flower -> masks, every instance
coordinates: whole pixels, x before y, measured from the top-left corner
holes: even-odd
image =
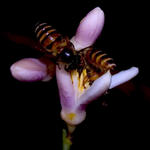
[[[57,67],[56,73],[58,86],[60,94],[61,104],[62,108],[61,115],[62,119],[66,121],[67,123],[71,125],[75,125],[79,124],[85,119],[86,113],[86,105],[90,103],[91,101],[95,100],[103,94],[109,89],[111,89],[129,80],[138,74],[138,70],[135,66],[127,70],[123,71],[120,72],[114,75],[111,75],[110,71],[108,71],[103,75],[96,80],[95,80],[91,86],[89,85],[85,88],[84,84],[83,86],[83,81],[86,74],[85,69],[81,74],[79,78],[79,74],[77,71],[73,71],[72,75],[67,72],[62,68],[60,69]]]
[[[90,103],[91,101],[95,100],[103,94],[109,89],[111,89],[129,80],[138,74],[138,68],[134,67],[132,67],[128,70],[122,71],[112,76],[109,70],[104,74],[96,80],[95,80],[91,86],[88,82],[88,81],[85,83],[83,82],[86,77],[87,73],[85,69],[83,71],[80,76],[79,74],[76,70],[69,73],[64,70],[63,67],[60,70],[57,66],[56,70],[56,74],[59,91],[62,109],[61,114],[62,119],[66,121],[67,123],[71,125],[75,125],[79,124],[85,119],[86,115],[86,105]],[[76,35],[70,40],[74,43],[76,50],[79,50],[92,45],[101,32],[104,24],[104,14],[102,10],[98,7],[88,13],[82,20],[77,30]]]
[[[95,100],[103,94],[109,89],[111,89],[131,79],[137,75],[139,71],[137,67],[132,67],[128,70],[122,71],[113,75],[111,74],[110,70],[109,70],[97,79],[91,85],[87,79],[85,82],[85,78],[87,78],[87,70],[83,68],[83,70],[79,76],[79,71],[75,70],[68,72],[65,70],[63,65],[58,65],[60,67],[56,66],[56,75],[60,98],[62,108],[61,113],[62,118],[67,124],[72,125],[77,125],[81,123],[85,119],[86,115],[86,105]],[[78,28],[75,36],[70,40],[74,45],[76,50],[78,51],[84,48],[92,45],[100,34],[102,30],[104,23],[104,14],[102,10],[98,7],[89,12],[82,20]],[[12,75],[17,79],[23,81],[29,81],[46,80],[51,79],[52,75],[49,75],[47,69],[45,68],[49,68],[46,63],[39,60],[30,58],[26,58],[12,65],[11,68]]]

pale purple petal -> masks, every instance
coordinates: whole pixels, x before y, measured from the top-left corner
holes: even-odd
[[[79,106],[81,104],[86,104],[92,101],[93,100],[97,99],[99,97],[107,91],[110,85],[111,81],[111,76],[110,71],[107,71],[107,72],[96,80],[94,82],[90,88],[88,89],[87,90],[80,98],[79,102]]]
[[[11,72],[13,77],[18,80],[27,82],[31,82],[36,81],[43,80],[47,78],[48,78],[47,72],[47,68],[45,64],[44,64],[40,61],[38,59],[30,58],[25,58],[23,59],[18,61],[11,66],[10,69]]]
[[[69,73],[62,68],[60,70],[57,66],[56,68],[56,72],[57,82],[59,90],[60,97],[62,109],[66,109],[64,110],[68,111],[72,110],[75,105],[75,94],[72,83],[70,75],[70,73]]]
[[[136,67],[131,67],[131,68],[120,72],[112,76],[112,79],[109,89],[111,89],[115,87],[128,81],[135,77],[139,72],[139,69]]]
[[[76,34],[71,40],[75,46],[76,49],[79,50],[83,48],[87,47],[93,44],[100,34],[103,28],[104,22],[104,12],[98,7],[97,7],[91,11],[84,17],[80,23],[78,28]]]

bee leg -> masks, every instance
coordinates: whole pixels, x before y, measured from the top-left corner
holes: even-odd
[[[68,68],[66,64],[64,68],[68,73],[69,68],[69,66]]]
[[[60,66],[59,63],[56,63],[56,65],[57,65],[60,70],[61,68]]]

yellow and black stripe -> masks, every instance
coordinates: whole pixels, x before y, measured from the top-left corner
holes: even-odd
[[[52,53],[52,55],[57,56],[58,52],[59,54],[63,47],[65,47],[67,45],[67,41],[68,39],[63,37],[61,34],[56,31],[56,29],[55,29],[51,26],[46,23],[41,23],[37,25],[35,29],[35,33],[38,40],[41,44],[46,50],[47,51]]]
[[[100,50],[96,49],[93,49],[93,47],[89,47],[86,53],[86,61],[91,65],[97,69],[98,69],[102,72],[105,72],[109,70],[113,70],[116,65],[113,61],[113,59],[109,57],[108,56],[108,55]]]

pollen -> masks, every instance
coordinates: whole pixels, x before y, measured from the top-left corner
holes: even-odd
[[[87,88],[88,88],[89,84],[89,81],[87,75],[87,71],[88,70],[84,69],[81,74],[79,78],[78,87],[79,91],[82,92]]]
[[[87,75],[87,70],[86,69],[82,69],[84,70],[80,73],[79,74],[78,70],[75,70],[71,71],[71,75],[70,73],[72,83],[76,92],[75,91],[76,95],[76,98],[79,99],[77,97],[80,97],[84,92],[90,85],[89,83],[89,79]]]
[[[75,120],[73,119],[77,116],[76,115],[75,113],[69,113],[68,115],[67,113],[67,118],[72,121],[73,120]]]

